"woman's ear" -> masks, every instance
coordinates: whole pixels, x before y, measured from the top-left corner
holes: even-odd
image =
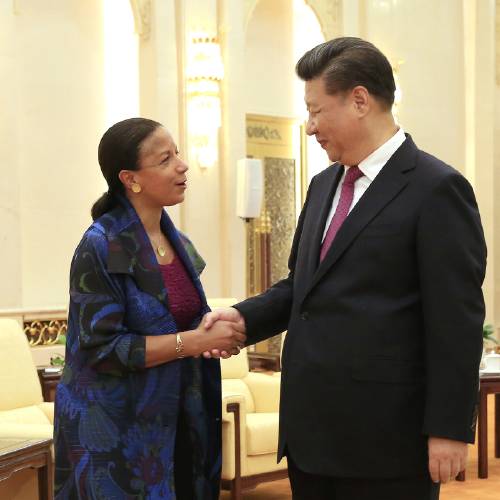
[[[137,174],[133,171],[129,170],[121,170],[118,175],[118,177],[121,182],[124,186],[125,189],[132,189],[132,185],[136,183],[135,174]]]

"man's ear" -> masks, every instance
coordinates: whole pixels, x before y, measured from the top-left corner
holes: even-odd
[[[351,90],[351,95],[352,101],[356,111],[360,116],[364,116],[368,113],[370,106],[370,95],[368,91],[365,86],[358,85]]]

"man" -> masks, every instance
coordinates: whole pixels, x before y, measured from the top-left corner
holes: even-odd
[[[245,327],[249,345],[288,329],[283,352],[278,456],[287,455],[293,498],[316,500],[425,500],[439,497],[439,482],[446,483],[464,469],[468,446],[474,439],[484,304],[481,288],[485,271],[486,249],[477,206],[471,186],[456,170],[417,148],[410,136],[395,124],[391,111],[395,87],[391,66],[385,56],[370,43],[357,38],[338,38],[315,47],[300,58],[295,71],[305,82],[305,100],[309,113],[307,133],[315,136],[334,164],[312,179],[295,235],[289,261],[290,275],[260,295],[237,304],[234,308],[211,313],[206,322],[208,326],[217,319],[235,320]]]

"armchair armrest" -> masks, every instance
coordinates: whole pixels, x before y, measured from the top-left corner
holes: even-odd
[[[39,403],[37,406],[42,410],[52,424],[54,423],[54,403],[52,402],[42,402],[44,403]]]
[[[240,477],[244,474],[246,450],[246,407],[245,398],[242,394],[223,392],[222,401],[222,452],[223,456],[222,477],[229,480]]]
[[[227,393],[223,392],[222,397],[222,421],[227,422],[234,423],[235,421],[236,413],[240,419],[246,415],[245,400],[244,396],[240,394],[236,393]],[[236,412],[236,406],[238,407]]]
[[[251,392],[255,403],[255,412],[260,413],[270,413],[279,411],[280,390],[281,376],[267,375],[268,374],[250,372],[245,378],[244,380]]]

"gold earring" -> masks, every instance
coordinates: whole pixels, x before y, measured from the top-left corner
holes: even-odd
[[[140,185],[140,184],[134,182],[131,187],[131,190],[135,193],[139,193],[143,190],[142,189]]]

